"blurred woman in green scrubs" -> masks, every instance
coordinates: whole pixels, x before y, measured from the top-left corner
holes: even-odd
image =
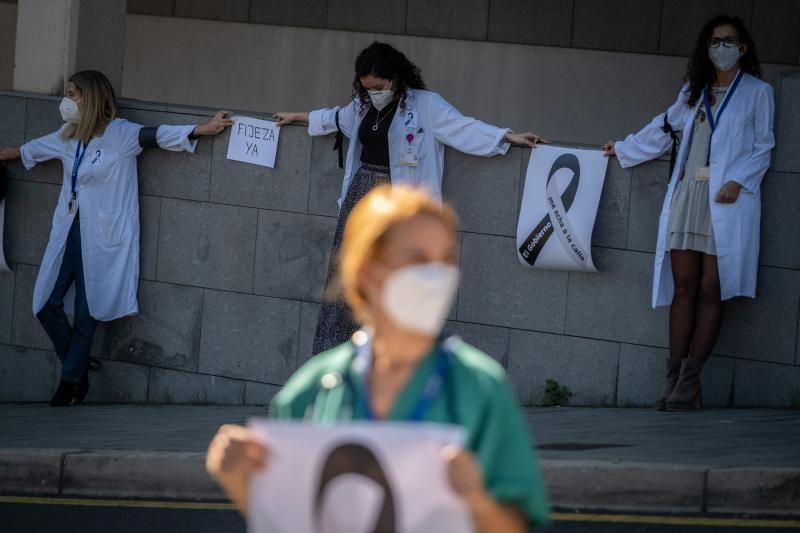
[[[469,506],[477,532],[524,532],[548,520],[548,503],[531,438],[503,370],[494,360],[457,338],[443,339],[440,334],[458,286],[457,222],[453,211],[417,190],[404,186],[382,186],[370,192],[351,214],[345,230],[340,269],[342,286],[348,302],[365,328],[355,334],[352,341],[314,357],[291,377],[271,405],[271,417],[331,423],[342,420],[412,421],[457,424],[467,429],[466,449],[444,454],[453,491]],[[268,465],[268,450],[242,426],[222,426],[209,447],[206,466],[241,511],[247,515],[250,474]]]

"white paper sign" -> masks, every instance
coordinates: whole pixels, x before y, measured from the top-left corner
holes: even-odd
[[[0,272],[10,272],[10,269],[7,264],[5,259],[4,252],[4,237],[5,199],[0,202]]]
[[[528,165],[521,209],[517,231],[517,251],[520,261],[525,265],[536,269],[597,272],[591,257],[591,239],[599,203],[603,188],[608,161],[599,150],[578,149],[540,145],[532,153]]]
[[[446,465],[439,454],[446,444],[462,445],[465,437],[463,429],[454,426],[402,423],[356,423],[333,425],[318,425],[299,422],[276,422],[252,419],[249,425],[262,437],[269,450],[269,464],[265,472],[255,475],[251,483],[248,533],[370,533],[377,531],[388,533],[470,532],[474,530],[467,508],[453,492],[446,477]]]
[[[274,169],[278,145],[280,130],[274,122],[239,116],[234,116],[230,117],[236,122],[232,125],[227,155],[227,159],[264,166]]]

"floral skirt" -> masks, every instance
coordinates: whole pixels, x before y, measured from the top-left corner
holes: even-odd
[[[359,327],[349,306],[345,301],[339,277],[339,255],[346,223],[350,213],[358,202],[377,186],[391,183],[388,167],[363,164],[352,179],[339,213],[323,297],[323,302],[318,318],[313,347],[314,355],[331,349],[349,340],[352,335]]]

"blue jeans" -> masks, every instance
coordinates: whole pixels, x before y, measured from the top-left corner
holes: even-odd
[[[81,249],[81,241],[79,217],[76,215],[68,235],[62,261],[53,291],[37,317],[54,345],[57,354],[62,363],[62,380],[75,383],[80,382],[89,364],[92,342],[98,321],[90,316],[86,294]],[[74,280],[75,284],[74,323],[71,325],[64,311],[63,299]]]

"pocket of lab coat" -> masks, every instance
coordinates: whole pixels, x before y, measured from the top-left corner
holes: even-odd
[[[728,133],[730,141],[741,141],[747,126],[748,117],[742,113],[732,113],[722,118],[728,121]],[[752,129],[752,118],[750,118],[750,126]]]
[[[105,211],[98,211],[98,221],[99,237],[103,246],[116,246],[120,244],[124,241],[128,231],[130,230],[123,214]]]
[[[412,150],[414,150],[419,160],[420,160],[427,154],[428,150],[426,139],[426,132],[416,133],[414,141],[412,143]]]

